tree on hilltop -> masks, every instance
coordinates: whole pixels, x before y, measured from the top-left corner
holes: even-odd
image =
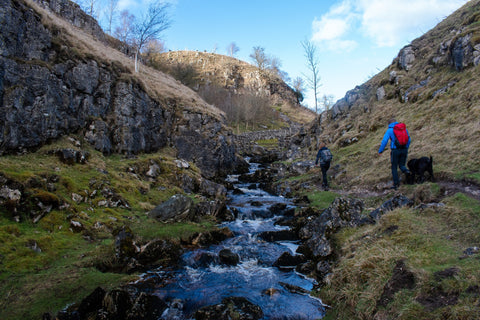
[[[270,64],[270,60],[266,53],[264,48],[259,46],[255,46],[257,47],[253,47],[253,51],[249,56],[252,60],[255,65],[261,70],[265,70]]]
[[[234,57],[236,53],[240,50],[238,46],[237,46],[234,41],[227,46],[227,52],[229,56]]]

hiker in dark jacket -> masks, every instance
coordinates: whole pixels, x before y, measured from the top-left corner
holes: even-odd
[[[398,166],[401,171],[407,175],[411,174],[410,173],[406,166],[405,166],[408,154],[408,150],[411,140],[407,129],[408,140],[407,144],[403,147],[397,147],[395,141],[394,126],[399,123],[394,119],[390,119],[388,123],[388,128],[385,133],[378,151],[379,156],[383,152],[389,140],[390,140],[391,158],[391,168],[393,180],[393,185],[391,188],[396,190],[399,185]]]
[[[327,176],[327,172],[330,167],[330,163],[333,157],[330,150],[326,147],[325,143],[321,142],[319,146],[319,150],[317,154],[315,165],[319,165],[318,164],[320,160],[320,166],[322,173],[322,185],[324,189],[325,190],[329,190]]]

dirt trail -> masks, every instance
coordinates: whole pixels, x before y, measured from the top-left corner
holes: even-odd
[[[445,181],[441,180],[436,182],[442,189],[443,197],[447,197],[459,192],[467,195],[479,201],[480,201],[480,186],[466,181]],[[385,195],[394,191],[390,189],[386,184],[385,189],[381,190],[371,190],[366,188],[362,186],[356,186],[348,190],[331,190],[340,194],[353,196],[358,198],[362,198],[375,197]]]
[[[465,194],[480,201],[480,186],[474,184],[469,182],[463,182],[465,181],[460,182],[444,181],[437,181],[438,185],[445,189],[444,195],[447,196],[460,192]]]

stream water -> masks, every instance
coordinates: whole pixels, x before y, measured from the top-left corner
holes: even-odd
[[[231,229],[235,236],[216,245],[187,252],[182,257],[184,267],[171,271],[154,270],[144,275],[144,279],[150,277],[162,277],[161,285],[148,290],[170,304],[170,308],[165,312],[161,319],[170,320],[177,319],[194,319],[195,311],[204,306],[217,304],[227,297],[243,297],[261,308],[264,315],[263,319],[299,319],[310,320],[323,318],[324,307],[321,301],[305,293],[292,293],[304,290],[288,290],[287,288],[300,288],[310,291],[314,285],[314,280],[305,277],[292,270],[286,270],[273,267],[274,262],[287,250],[294,256],[297,246],[296,242],[266,242],[256,237],[260,233],[266,231],[284,230],[289,227],[276,226],[275,222],[281,217],[270,215],[268,208],[274,204],[283,203],[292,208],[292,203],[283,197],[273,196],[258,188],[252,188],[251,183],[246,184],[238,183],[238,176],[228,176],[229,181],[244,193],[234,195],[231,190],[228,195],[230,209],[237,213],[237,220],[221,224]],[[221,265],[216,259],[204,259],[204,257],[217,257],[221,249],[228,249],[239,256],[240,260],[236,266]],[[251,164],[251,173],[258,169],[258,165]]]

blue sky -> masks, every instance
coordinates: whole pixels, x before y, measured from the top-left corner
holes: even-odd
[[[266,53],[279,59],[282,64],[281,68],[292,78],[309,76],[306,60],[301,42],[305,40],[313,41],[318,49],[319,65],[321,81],[320,95],[333,95],[335,101],[343,97],[347,91],[361,84],[389,65],[403,47],[432,28],[450,14],[468,1],[464,0],[342,0],[335,1],[309,0],[284,1],[280,0],[242,0],[238,1],[218,0],[171,0],[172,26],[160,36],[169,50],[195,50],[227,54],[227,46],[233,41],[240,50],[235,57],[248,62],[252,62],[249,56],[253,51],[253,47],[259,46],[264,48]],[[147,7],[148,0],[119,0],[120,11],[126,9],[137,16]],[[307,90],[305,102],[310,108],[314,106],[311,90]]]

